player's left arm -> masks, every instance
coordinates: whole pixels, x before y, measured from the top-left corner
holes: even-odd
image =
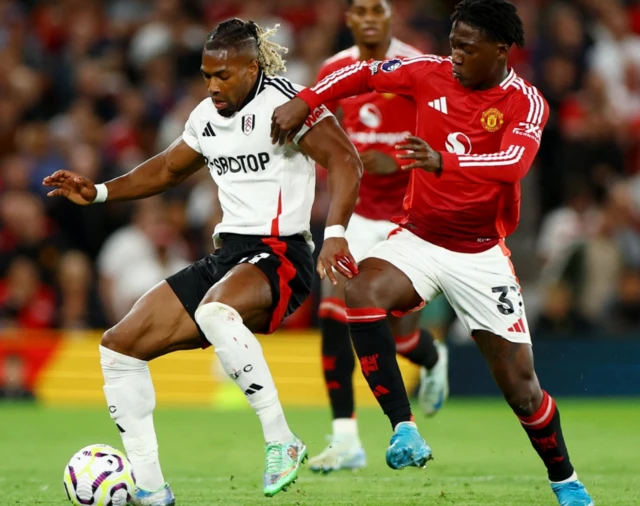
[[[462,155],[441,151],[441,172],[440,179],[444,181],[470,181],[480,183],[494,183],[513,184],[520,181],[527,173],[531,167],[539,149],[542,133],[548,119],[549,111],[547,103],[540,95],[536,94],[530,97],[520,96],[521,100],[516,106],[511,119],[505,126],[505,132],[501,140],[500,150],[496,153],[482,154]]]
[[[326,223],[325,240],[319,257],[317,269],[321,278],[328,276],[332,283],[337,284],[332,267],[345,276],[350,278],[357,273],[357,266],[349,250],[347,242],[344,238],[344,232],[347,227],[358,197],[360,182],[362,175],[362,163],[354,146],[333,116],[318,118],[318,122],[301,135],[297,136],[298,144],[305,154],[327,169],[331,200]]]

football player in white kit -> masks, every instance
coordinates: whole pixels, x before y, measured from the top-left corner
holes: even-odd
[[[264,495],[272,496],[296,480],[299,467],[308,454],[305,446],[288,428],[273,380],[260,345],[253,332],[270,333],[276,329],[284,317],[298,308],[310,293],[314,269],[309,228],[315,185],[315,161],[328,169],[332,192],[324,243],[316,268],[321,277],[336,282],[333,269],[350,278],[358,271],[343,236],[358,196],[362,167],[357,152],[330,112],[323,106],[313,111],[292,145],[273,145],[270,136],[272,110],[289,100],[302,88],[274,75],[284,68],[280,47],[267,39],[275,30],[265,32],[254,23],[235,19],[223,22],[208,35],[203,51],[201,71],[210,96],[196,107],[188,119],[183,135],[164,151],[120,177],[100,185],[68,171],[59,171],[44,179],[43,185],[56,187],[49,196],[63,196],[80,205],[109,201],[145,198],[172,188],[206,165],[217,185],[224,218],[213,234],[218,251],[155,286],[140,299],[126,317],[103,335],[100,347],[101,364],[105,382],[104,391],[111,416],[116,423],[137,477],[135,505],[164,506],[175,505],[175,498],[161,471],[153,419],[155,396],[147,361],[174,351],[212,345],[226,373],[238,384],[261,421],[266,443]]]

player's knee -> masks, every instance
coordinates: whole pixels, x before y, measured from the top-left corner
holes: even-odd
[[[215,349],[224,344],[230,334],[227,331],[230,325],[243,325],[243,318],[236,309],[226,304],[219,302],[204,302],[197,309],[194,316],[196,323],[200,326],[208,341],[212,344]]]
[[[514,412],[519,416],[530,416],[534,414],[539,407],[542,399],[542,392],[537,381],[532,380],[519,382],[510,389],[504,392],[504,396],[507,402]]]
[[[140,356],[135,344],[137,340],[132,338],[132,333],[121,332],[116,326],[105,331],[102,337],[100,345],[105,348],[123,355],[133,357],[142,360],[146,360],[146,357]]]
[[[215,301],[208,302],[204,299],[203,301],[195,312],[194,318],[199,325],[205,324],[210,321],[219,324],[224,321],[231,322],[238,321],[242,324],[242,318],[238,311],[227,304],[221,302]]]
[[[328,297],[340,299],[344,301],[345,293],[345,287],[347,280],[344,276],[337,276],[337,285],[333,285],[327,276],[321,283],[321,292],[323,297],[326,298]]]
[[[345,288],[345,303],[347,307],[352,308],[379,307],[383,307],[383,293],[379,290],[377,288],[375,283],[371,283],[368,279],[357,276],[356,277],[347,281]]]
[[[119,353],[123,353],[122,348],[122,340],[115,329],[116,328],[110,328],[103,333],[100,344],[101,346],[110,350],[115,351]]]

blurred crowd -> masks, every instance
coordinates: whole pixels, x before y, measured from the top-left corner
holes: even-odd
[[[276,41],[289,48],[286,77],[301,84],[312,84],[323,59],[353,43],[343,21],[345,5],[341,0],[0,0],[0,329],[21,327],[74,329],[103,328],[119,320],[148,288],[211,250],[215,192],[208,173],[204,170],[167,194],[136,203],[96,205],[81,209],[62,199],[48,199],[41,180],[61,167],[100,182],[123,174],[179,137],[190,112],[207,94],[198,70],[204,37],[219,21],[236,16],[267,26],[280,24]],[[540,310],[529,317],[537,335],[634,334],[640,327],[640,2],[615,0],[516,0],[525,25],[528,46],[512,53],[512,64],[521,75],[538,86],[552,107],[535,171],[537,194],[535,226],[538,247],[530,260],[540,263],[532,286],[540,295]],[[455,0],[394,0],[394,33],[425,52],[448,54],[448,18]],[[313,217],[313,232],[321,238],[328,197],[321,177]],[[303,326],[313,324],[313,298],[289,324]]]

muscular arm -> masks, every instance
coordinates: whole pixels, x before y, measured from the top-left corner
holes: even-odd
[[[139,199],[155,195],[175,186],[202,167],[205,163],[202,155],[190,148],[181,137],[164,151],[141,164],[128,173],[105,183],[108,193],[108,200],[130,200]],[[98,193],[94,182],[77,174],[64,170],[60,170],[49,176],[44,178],[43,185],[56,188],[48,193],[48,197],[55,197],[62,196],[79,205],[89,205],[95,201]]]
[[[344,132],[339,126],[335,118],[331,117],[324,119],[317,124],[302,137],[299,144],[303,151],[315,161],[328,170],[328,183],[331,194],[330,206],[327,219],[326,226],[337,225],[347,226],[357,200],[362,172],[362,164],[355,148]]]
[[[201,155],[185,143],[183,139],[179,138],[175,141],[164,151],[142,163],[126,174],[105,183],[108,190],[108,200],[131,200],[144,198],[158,194],[176,186],[201,168],[206,163]]]

